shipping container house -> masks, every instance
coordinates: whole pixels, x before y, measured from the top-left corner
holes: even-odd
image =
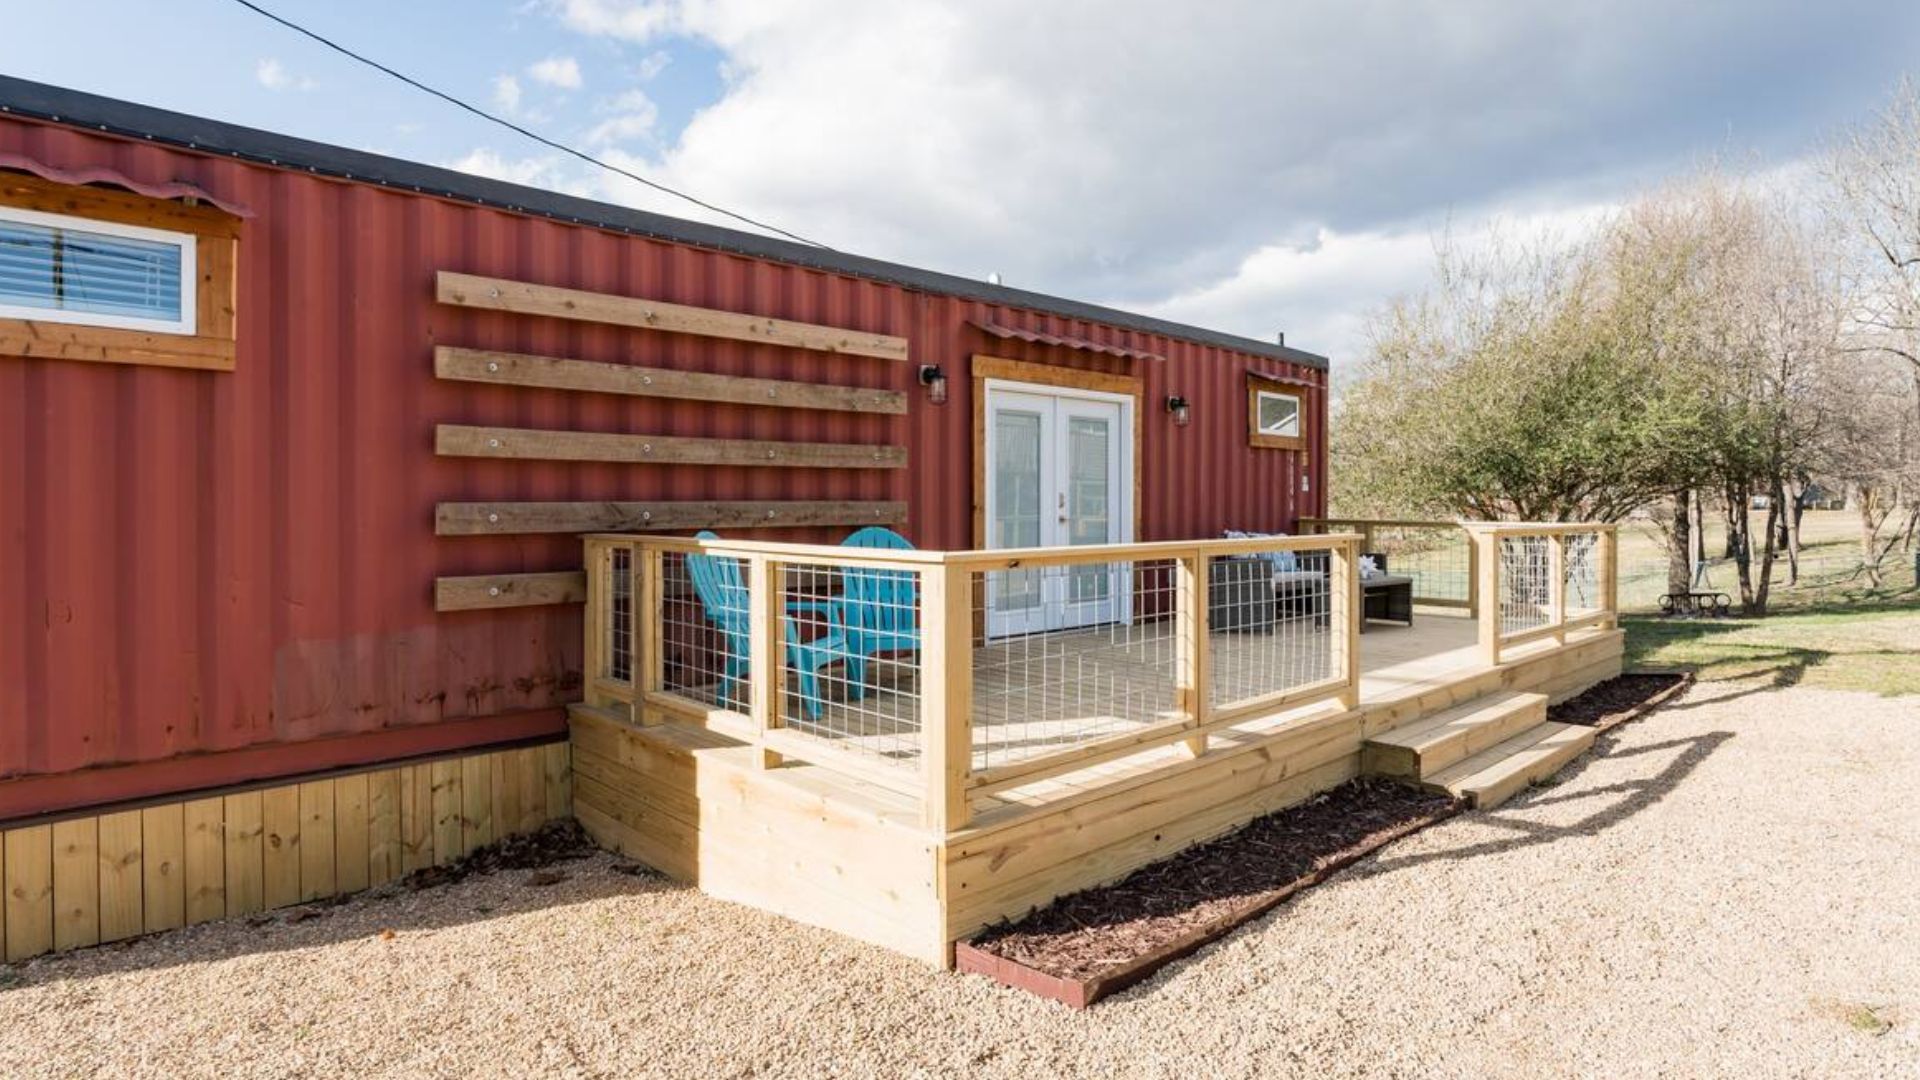
[[[575,770],[595,752],[569,746],[569,706],[642,727],[650,718],[646,679],[722,665],[778,637],[779,607],[734,649],[685,536],[711,529],[753,575],[811,558],[818,579],[839,573],[826,548],[861,526],[887,526],[925,554],[1134,544],[1128,571],[1063,569],[1064,602],[1016,610],[1003,578],[976,577],[951,602],[967,641],[1032,640],[1093,625],[1171,624],[1182,555],[1151,547],[1248,531],[1296,534],[1326,512],[1327,360],[1288,346],[492,180],[34,83],[0,77],[0,787],[6,955],[15,957],[355,890],[577,811],[610,846],[641,845],[610,809],[576,798],[578,783],[618,800],[618,777]],[[708,688],[698,731],[763,714]],[[938,959],[950,937],[946,918],[896,947]],[[1328,540],[1322,554],[1350,570],[1354,541]],[[922,671],[912,700],[931,703],[946,683]],[[659,612],[676,603],[691,613],[677,640]],[[1618,654],[1610,637],[1582,656],[1587,671]],[[871,711],[860,687],[833,708]],[[807,653],[791,628],[786,664]]]

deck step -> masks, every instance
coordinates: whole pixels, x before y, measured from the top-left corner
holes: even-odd
[[[1471,800],[1473,807],[1491,810],[1530,785],[1551,776],[1594,744],[1595,732],[1592,727],[1554,722],[1543,722],[1427,777],[1425,784]]]
[[[1517,691],[1505,691],[1488,694],[1369,739],[1362,748],[1366,772],[1421,780],[1545,721],[1548,698],[1543,694]]]

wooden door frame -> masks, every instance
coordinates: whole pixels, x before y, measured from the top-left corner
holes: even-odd
[[[986,494],[987,475],[986,444],[987,405],[986,384],[989,380],[999,380],[1070,391],[1081,390],[1131,397],[1131,535],[1133,542],[1141,542],[1144,411],[1144,381],[1138,377],[1011,360],[983,354],[973,354],[970,366],[973,396],[973,434],[972,441],[973,481],[973,549],[987,549]]]

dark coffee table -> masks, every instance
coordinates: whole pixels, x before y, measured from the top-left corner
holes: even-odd
[[[1413,624],[1412,577],[1387,574],[1362,579],[1361,586],[1363,595],[1362,616],[1360,627],[1362,633],[1366,632],[1368,622],[1375,619],[1401,623],[1409,627]]]

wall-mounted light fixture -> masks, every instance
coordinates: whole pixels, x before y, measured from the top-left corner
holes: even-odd
[[[918,373],[918,382],[928,388],[928,400],[935,405],[945,404],[948,399],[948,379],[938,365],[920,365]]]
[[[1189,425],[1191,418],[1191,405],[1188,399],[1179,395],[1172,395],[1166,398],[1165,405],[1166,411],[1171,414],[1176,425],[1183,427]]]

